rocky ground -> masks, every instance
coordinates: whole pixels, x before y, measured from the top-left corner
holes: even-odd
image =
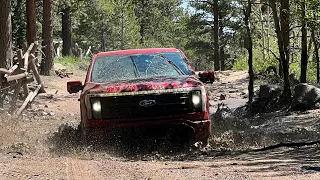
[[[69,180],[84,179],[319,179],[320,165],[319,155],[320,149],[319,145],[315,143],[319,138],[319,117],[320,111],[314,110],[303,113],[285,113],[281,112],[258,115],[250,119],[239,119],[233,115],[216,122],[211,142],[211,147],[200,149],[186,150],[182,152],[171,151],[169,147],[161,147],[151,148],[146,145],[134,149],[121,142],[113,142],[103,146],[84,146],[80,141],[77,127],[80,121],[78,95],[69,95],[66,91],[66,82],[70,80],[83,80],[85,72],[77,71],[70,78],[50,77],[43,77],[46,87],[47,94],[42,94],[37,97],[31,108],[25,111],[20,119],[10,119],[3,116],[0,122],[0,179],[65,179]],[[210,93],[211,112],[215,112],[219,103],[224,102],[231,110],[246,103],[247,72],[239,72],[227,71],[219,73],[219,81],[207,86]],[[290,144],[290,143],[310,142],[307,144]],[[278,146],[262,149],[266,147],[278,144]]]

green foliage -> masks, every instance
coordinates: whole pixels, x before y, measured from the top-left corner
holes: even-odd
[[[307,77],[307,82],[314,83],[318,82],[317,81],[316,73],[317,71],[316,66],[316,62],[312,61],[310,61],[308,62]],[[296,62],[290,64],[290,69],[291,73],[295,74],[295,75],[299,80],[300,74],[300,61],[296,61]]]
[[[314,27],[320,27],[320,1],[318,0],[311,0],[307,1],[308,3],[308,11],[306,13],[306,18],[309,24],[309,26]]]
[[[269,66],[273,66],[278,67],[278,63],[276,59],[271,55],[267,56],[266,61],[263,61],[263,57],[261,49],[259,49],[255,48],[254,50],[253,48],[253,67],[255,71],[260,72],[264,72]],[[248,55],[246,51],[239,59],[237,59],[233,67],[233,70],[247,70],[248,68]]]
[[[67,69],[72,70],[79,70],[77,69],[85,70],[89,67],[90,61],[92,59],[86,58],[81,60],[80,58],[68,56],[64,56],[66,57],[55,57],[54,59],[54,63],[58,63],[63,65],[67,67]]]
[[[139,27],[137,24],[136,19],[134,15],[134,8],[133,4],[129,1],[121,0],[123,1],[109,0],[91,0],[86,2],[86,6],[83,7],[81,11],[75,12],[73,27],[73,37],[74,41],[78,43],[82,49],[87,49],[90,45],[92,48],[92,52],[96,53],[96,52],[108,50],[123,49],[134,48],[138,46],[139,34]]]
[[[24,12],[26,11],[25,1],[21,0],[11,0],[12,10],[12,33],[14,46],[17,48],[21,48],[23,43],[26,41],[26,16]]]
[[[54,62],[56,62],[64,65],[71,64],[75,64],[79,62],[80,60],[81,59],[71,56],[67,56],[63,57],[56,57],[54,58]]]
[[[269,66],[273,66],[278,67],[278,63],[279,63],[277,59],[279,57],[279,53],[277,51],[277,43],[275,38],[270,37],[269,39],[270,43],[270,51],[264,50],[265,55],[266,59],[264,62],[263,55],[263,48],[259,46],[261,46],[262,40],[257,38],[254,38],[253,43],[253,65],[254,71],[259,72],[264,72]],[[243,48],[241,53],[240,51],[241,56],[237,59],[236,60],[233,66],[234,71],[235,70],[247,70],[248,68],[248,55],[247,51]]]
[[[193,8],[194,12],[189,12],[181,7],[182,0],[55,0],[54,5],[53,29],[54,35],[54,40],[61,42],[61,10],[67,7],[71,8],[72,37],[73,45],[77,43],[84,53],[90,46],[92,52],[137,48],[150,47],[175,47],[183,50],[193,65],[200,70],[208,70],[213,68],[214,43],[213,39],[213,13],[212,0],[206,1],[189,1],[189,5]],[[224,53],[225,66],[229,69],[244,70],[248,68],[247,62],[248,54],[244,48],[246,36],[243,24],[243,2],[231,0],[219,1],[219,17],[220,21],[219,44]],[[253,40],[253,58],[254,72],[264,71],[267,67],[272,65],[277,67],[279,55],[276,35],[274,29],[272,14],[268,6],[254,3],[250,20]],[[290,34],[291,58],[290,72],[295,73],[299,78],[300,70],[300,51],[301,35],[299,25],[301,18],[301,9],[297,1],[292,1],[290,10],[292,30]],[[11,0],[13,13],[13,39],[16,47],[21,45],[25,40],[26,23],[25,10],[25,0]],[[315,30],[315,35],[319,39],[320,19],[320,0],[308,0],[307,5],[306,18],[309,30]],[[316,63],[311,60],[313,49],[312,45],[309,56],[308,80],[314,83],[316,74]],[[42,1],[37,1],[37,23],[40,28],[42,21]],[[55,58],[56,62],[72,64],[80,61],[71,57]],[[265,61],[263,57],[263,45],[265,49]],[[41,42],[41,28],[39,30],[39,38]]]

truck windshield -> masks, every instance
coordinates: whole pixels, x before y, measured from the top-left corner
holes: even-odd
[[[122,55],[117,55],[98,57],[95,61],[92,71],[91,76],[91,82],[105,82],[110,81],[125,80],[139,78],[147,78],[161,76],[177,76],[185,74],[184,69],[180,68],[181,62],[179,65],[175,64],[177,61],[177,59],[173,60],[165,55],[167,53],[161,53],[162,57],[157,54],[144,54]],[[169,58],[172,62],[168,61]]]

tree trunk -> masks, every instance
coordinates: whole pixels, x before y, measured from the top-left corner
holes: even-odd
[[[225,57],[224,46],[221,46],[220,49],[220,53],[219,51],[220,55],[220,63],[222,64],[220,64],[222,72],[223,70],[224,72],[226,68],[225,67]]]
[[[281,0],[280,13],[281,31],[283,37],[284,49],[286,57],[287,62],[289,63],[290,57],[290,45],[289,47],[290,40],[289,35],[290,37],[290,21],[289,14],[290,16],[290,11],[289,4],[290,6],[289,0]],[[284,66],[284,72],[285,70],[286,66],[285,68]]]
[[[105,52],[106,48],[105,37],[105,28],[102,28],[101,31],[101,48],[100,48],[102,52]]]
[[[125,30],[125,26],[124,22],[125,24],[124,20],[125,22],[124,16],[124,12],[123,8],[125,7],[121,8],[121,27],[120,32],[121,38],[120,36],[121,41],[120,46],[121,49],[124,49],[124,36]]]
[[[285,100],[290,101],[291,97],[291,92],[289,76],[289,71],[290,51],[289,41],[290,25],[290,13],[289,15],[290,10],[289,5],[290,5],[289,0],[281,0],[281,9],[280,7],[281,13],[281,31],[283,35],[284,47],[285,54],[285,58],[283,62],[283,69],[284,89],[284,96]]]
[[[311,34],[312,40],[314,44],[314,55],[316,60],[317,68],[317,83],[319,83],[320,81],[320,72],[318,71],[320,71],[319,67],[320,69],[319,65],[320,67],[319,62],[320,64],[319,59],[319,45],[317,40],[315,36],[315,31],[313,26]]]
[[[271,20],[269,14],[270,16],[270,6],[267,6],[267,29],[266,27],[267,31],[267,48],[270,49],[270,22]],[[271,52],[267,51],[268,55],[268,59],[270,54],[270,53]]]
[[[262,47],[263,47],[262,50],[263,62],[267,61],[266,60],[266,56],[265,51],[266,48],[265,47],[265,32],[264,23],[265,23],[264,21],[262,7],[263,9],[263,4],[261,4],[260,7],[260,15],[261,27],[261,31]]]
[[[8,68],[9,61],[7,60],[12,60],[12,37],[11,16],[11,1],[5,0],[0,0],[0,68]],[[0,88],[2,87],[4,78],[3,74],[0,74]],[[4,106],[3,105],[4,95],[3,97],[1,93],[0,96],[0,107]]]
[[[277,36],[278,45],[280,56],[280,61],[282,64],[284,84],[284,89],[283,96],[286,101],[290,101],[291,97],[291,93],[289,77],[289,54],[288,56],[289,48],[289,25],[288,27],[289,21],[289,15],[287,11],[289,6],[285,3],[289,3],[289,0],[282,0],[281,3],[281,8],[280,10],[282,15],[281,16],[281,26],[283,29],[280,28],[280,21],[279,19],[275,0],[269,0],[269,3],[272,9],[273,13],[275,28],[275,29]]]
[[[70,11],[70,7],[64,7],[66,8],[62,9],[62,36],[63,44],[62,55],[65,56],[71,56],[73,55],[72,50],[72,45],[71,22]]]
[[[220,39],[219,48],[220,46],[219,51],[219,56],[220,66],[220,70],[223,71],[225,70],[225,51],[224,53],[225,44],[221,41],[223,41],[224,33],[224,27],[223,22],[219,22],[219,41]],[[219,19],[222,19],[223,18],[221,12],[219,12]]]
[[[248,0],[248,4],[246,8],[246,10],[244,10],[245,18],[244,18],[247,38],[248,42],[246,46],[246,48],[248,52],[248,60],[249,72],[248,70],[249,76],[249,83],[248,87],[249,97],[249,102],[250,104],[253,100],[254,94],[254,81],[253,62],[253,49],[251,32],[250,25],[250,18],[252,9],[251,0]]]
[[[144,23],[141,22],[140,25],[140,44],[144,44],[145,40],[145,36]]]
[[[307,37],[307,32],[305,18],[305,0],[302,0],[301,4],[302,8],[301,11],[301,20],[302,24],[301,33],[302,33],[301,42],[302,49],[301,54],[301,65],[300,82],[302,83],[306,83],[307,79],[307,68],[308,60]]]
[[[26,5],[27,23],[27,41],[28,45],[35,42],[36,40],[37,33],[36,26],[36,5],[35,0],[28,0],[26,1]]]
[[[219,71],[220,69],[220,63],[219,56],[220,58],[219,52],[220,48],[219,47],[219,11],[218,0],[214,0],[214,5],[213,9],[214,13],[214,69],[215,71]]]
[[[53,73],[53,37],[52,18],[52,4],[53,0],[43,0],[43,21],[42,25],[43,43],[43,47],[44,57],[41,63],[41,69],[40,73],[43,75],[52,75]]]
[[[11,1],[5,0],[0,0],[0,68],[8,68],[9,61],[7,60],[12,60],[12,37],[11,18]],[[1,87],[3,80],[3,75],[0,74],[0,87]]]

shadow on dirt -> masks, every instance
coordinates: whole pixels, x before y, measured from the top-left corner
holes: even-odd
[[[59,127],[59,130],[49,137],[47,142],[50,150],[50,152],[60,155],[64,155],[77,153],[82,154],[80,153],[86,154],[90,153],[97,154],[102,153],[116,156],[132,160],[152,160],[159,159],[157,160],[165,159],[169,157],[180,156],[178,155],[189,153],[192,151],[192,147],[183,142],[179,143],[176,143],[170,140],[151,139],[143,140],[139,138],[133,138],[131,134],[111,135],[105,135],[110,138],[106,138],[102,136],[94,138],[90,141],[85,143],[82,137],[82,134],[80,128],[70,124],[64,124]]]

